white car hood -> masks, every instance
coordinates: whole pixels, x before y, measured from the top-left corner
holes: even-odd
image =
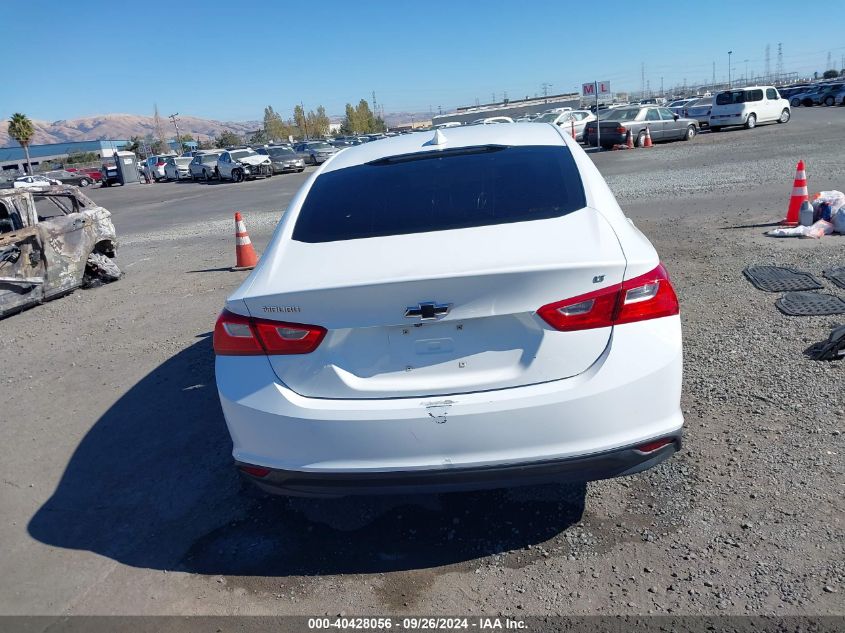
[[[255,156],[248,156],[241,158],[237,159],[237,162],[248,165],[259,165],[263,163],[269,162],[269,157],[264,155],[257,155]]]

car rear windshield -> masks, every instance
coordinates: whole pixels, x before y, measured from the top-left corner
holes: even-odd
[[[203,163],[207,163],[216,162],[219,158],[220,154],[204,154],[200,156],[200,161]]]
[[[621,108],[617,109],[614,109],[600,113],[599,118],[605,121],[634,121],[640,112],[640,108]]]
[[[736,91],[725,92],[719,93],[716,97],[716,105],[721,105],[740,104],[745,102],[746,98],[746,92],[743,90],[738,90]]]
[[[293,150],[286,148],[271,148],[266,152],[272,157],[295,156],[295,152]]]
[[[302,206],[293,233],[293,240],[316,243],[466,228],[560,217],[585,206],[585,195],[579,172],[570,151],[562,146],[484,146],[433,151],[389,158],[362,165],[326,172],[316,179]]]

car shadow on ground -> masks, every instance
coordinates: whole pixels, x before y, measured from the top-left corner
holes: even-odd
[[[29,535],[47,545],[69,549],[88,550],[130,566],[205,574],[282,576],[382,572],[424,568],[456,563],[546,542],[580,519],[584,508],[585,484],[529,487],[514,490],[399,497],[353,497],[341,499],[289,499],[264,495],[239,479],[232,466],[231,446],[214,385],[213,360],[210,338],[205,334],[201,340],[164,362],[130,389],[94,425],[76,448],[56,489],[29,522]]]

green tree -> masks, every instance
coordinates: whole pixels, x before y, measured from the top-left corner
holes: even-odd
[[[330,127],[330,121],[327,115],[324,107],[321,105],[317,107],[316,112],[310,111],[306,117],[309,134],[313,137],[324,137],[329,135]]]
[[[65,162],[68,164],[77,164],[92,163],[98,161],[98,155],[94,152],[78,152],[76,153],[69,154]]]
[[[840,73],[836,70],[835,69],[832,69],[824,71],[823,76],[824,79],[833,79],[838,77]]]
[[[263,129],[256,130],[250,137],[249,142],[250,144],[263,145],[267,143],[269,139]]]
[[[130,137],[129,141],[123,149],[125,151],[130,151],[134,153],[139,154],[143,153],[143,139],[139,136],[135,135],[135,136]]]
[[[221,148],[229,146],[238,145],[242,143],[241,137],[229,130],[224,130],[215,140],[216,145]]]
[[[351,135],[357,133],[354,128],[355,120],[355,111],[353,107],[350,103],[347,103],[345,107],[345,115],[342,121],[340,130],[343,135]]]
[[[264,111],[264,116],[263,129],[264,133],[268,139],[277,141],[282,140],[286,140],[291,133],[290,126],[285,123],[280,116],[269,104]]]
[[[310,132],[308,130],[306,114],[302,105],[296,105],[294,109],[293,118],[296,127],[298,131],[298,136],[302,136],[303,138],[307,138]]]
[[[198,143],[198,149],[203,150],[215,149],[216,145],[215,140],[209,137],[205,140],[201,139]]]
[[[31,175],[32,170],[29,152],[29,146],[35,133],[34,125],[30,119],[25,115],[21,113],[13,114],[8,123],[8,135],[13,138],[21,145],[25,152],[27,167],[27,173]]]

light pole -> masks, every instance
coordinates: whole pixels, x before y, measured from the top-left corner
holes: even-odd
[[[173,123],[176,131],[176,139],[179,144],[180,150],[180,154],[184,152],[184,148],[179,132],[178,125],[176,117],[177,117],[179,113],[176,113],[169,116]]]
[[[732,51],[728,51],[728,77],[729,89],[733,88],[732,87],[731,74],[731,59]]]

